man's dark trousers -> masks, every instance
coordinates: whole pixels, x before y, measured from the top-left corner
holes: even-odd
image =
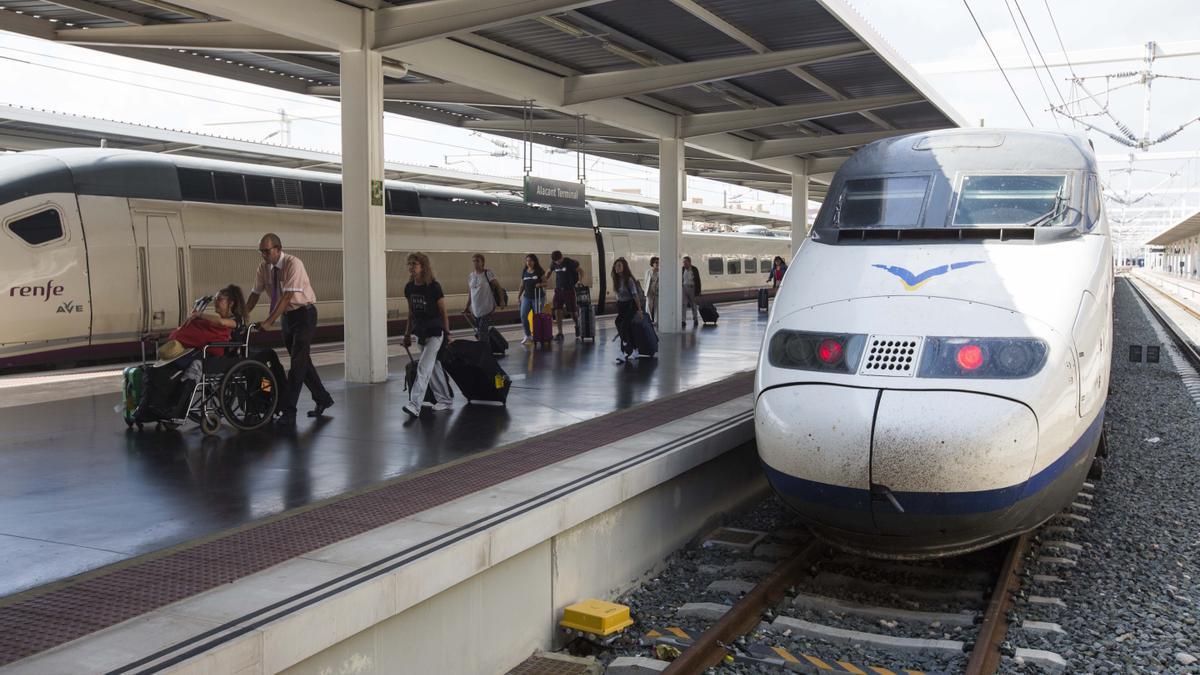
[[[291,359],[285,398],[281,402],[281,409],[284,414],[295,414],[299,397],[303,386],[308,388],[315,402],[319,404],[331,402],[332,398],[324,387],[319,375],[311,360],[311,345],[315,332],[317,321],[317,312],[314,305],[307,306],[286,312],[282,316],[281,327],[284,343]]]

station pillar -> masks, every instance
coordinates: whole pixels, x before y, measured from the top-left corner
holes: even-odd
[[[792,196],[791,209],[791,258],[794,259],[800,247],[808,235],[809,227],[807,220],[807,208],[809,192],[807,172],[791,174],[791,192]],[[789,266],[793,262],[790,258],[788,262]]]
[[[679,333],[680,329],[682,292],[681,285],[682,247],[682,202],[685,177],[684,170],[684,142],[680,137],[660,139],[659,167],[660,171],[659,180],[659,248],[660,268],[659,279],[658,326],[661,333]],[[693,255],[693,266],[702,264],[698,251],[688,253]]]
[[[367,49],[340,52],[341,89],[343,290],[345,362],[346,382],[375,383],[387,380],[387,320],[386,291],[387,285],[383,153],[383,75],[381,53]]]

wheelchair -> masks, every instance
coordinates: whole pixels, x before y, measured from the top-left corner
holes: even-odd
[[[169,379],[186,382],[189,373],[200,372],[193,387],[180,392],[174,401],[167,402],[168,412],[153,414],[151,419],[126,419],[127,426],[137,425],[139,432],[146,423],[155,423],[157,429],[175,429],[189,421],[195,421],[205,435],[217,434],[223,421],[241,432],[262,428],[271,421],[279,401],[279,384],[267,364],[250,357],[250,339],[258,324],[249,324],[234,334],[229,342],[211,342],[198,350],[193,349],[178,358],[187,360],[186,365],[171,364],[162,368],[174,368]],[[225,355],[217,356],[209,353],[214,348],[225,349]],[[148,372],[154,367],[145,365],[147,378],[160,375]],[[186,406],[179,397],[186,397]]]

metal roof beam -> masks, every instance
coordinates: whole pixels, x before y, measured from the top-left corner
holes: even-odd
[[[453,84],[388,84],[383,86],[383,96],[385,101],[429,103],[439,103],[478,106],[518,106],[522,104],[512,99]],[[333,85],[316,85],[308,88],[308,94],[328,98],[340,98],[340,87]]]
[[[46,21],[10,11],[0,11],[0,30],[8,31],[25,35],[53,41],[55,37],[55,25]]]
[[[158,9],[180,14],[202,21],[212,21],[214,18],[206,13],[197,11],[169,2],[162,0],[133,0],[133,2]]]
[[[607,0],[490,0],[484,3],[477,0],[429,0],[422,2],[385,8],[375,12],[375,49],[384,49],[414,44],[463,32],[483,29],[523,19],[597,4]]]
[[[806,173],[810,175],[819,174],[830,173],[834,172],[842,166],[849,157],[833,157],[829,158],[810,158],[806,160]]]
[[[903,130],[890,130],[845,134],[836,134],[825,136],[791,139],[766,140],[756,142],[753,157],[757,159],[772,158],[857,147],[874,141],[890,137],[920,132],[920,129],[907,129]]]
[[[80,11],[97,16],[135,25],[144,25],[157,22],[147,17],[122,10],[97,4],[88,0],[49,0],[53,4]]]
[[[720,58],[701,61],[574,76],[566,78],[563,84],[563,104],[570,105],[606,99],[623,97],[750,75],[795,65],[831,60],[869,52],[868,48],[859,41],[840,44]]]
[[[529,127],[532,132],[543,134],[576,135],[580,128],[577,120],[572,118],[563,119],[535,119],[530,121]],[[523,132],[526,128],[526,121],[518,118],[509,120],[472,120],[464,121],[461,126],[468,129],[492,132],[506,131],[511,132]],[[583,125],[584,135],[640,139],[648,137],[646,135],[607,125],[593,123]]]
[[[907,94],[781,106],[738,111],[706,113],[684,116],[682,123],[683,137],[692,137],[715,133],[738,131],[843,114],[858,112],[919,102],[925,100],[919,93]]]
[[[173,4],[227,19],[238,23],[324,47],[323,52],[364,49],[364,27],[370,11],[332,0],[230,0],[171,0]],[[257,47],[249,47],[250,51],[262,51]]]
[[[120,27],[58,30],[55,39],[60,42],[88,46],[105,46],[177,49],[304,53],[330,53],[328,48],[257,28],[228,21],[207,23],[178,23]]]

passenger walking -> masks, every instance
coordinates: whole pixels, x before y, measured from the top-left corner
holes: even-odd
[[[551,267],[548,273],[554,275],[555,288],[552,307],[554,311],[557,324],[557,332],[555,340],[560,342],[564,340],[562,325],[564,310],[569,310],[573,316],[577,316],[578,311],[576,301],[575,286],[579,281],[579,263],[573,259],[563,256],[562,252],[556,250],[551,253]]]
[[[643,284],[647,304],[646,311],[650,315],[652,323],[657,324],[657,314],[659,294],[659,257],[655,256],[650,259],[650,267],[647,271]]]
[[[541,308],[535,306],[536,289],[544,287],[544,280],[547,276],[545,271],[540,264],[538,257],[530,252],[525,258],[525,264],[521,276],[521,288],[518,295],[519,313],[524,335],[521,344],[526,344],[531,341],[532,329],[530,322],[530,312],[539,312]]]
[[[498,280],[493,272],[485,267],[485,257],[479,253],[475,253],[472,257],[473,270],[468,276],[468,286],[469,290],[467,304],[464,311],[473,316],[477,340],[482,341],[487,340],[492,316],[497,307],[497,297],[500,293]]]
[[[767,278],[767,282],[772,284],[772,290],[777,290],[787,270],[786,264],[781,256],[775,256]]]
[[[279,400],[280,413],[276,423],[285,426],[294,425],[298,400],[302,387],[307,387],[316,405],[308,414],[309,417],[320,417],[326,409],[334,405],[334,400],[325,388],[311,359],[311,345],[317,325],[316,297],[303,262],[295,256],[283,252],[280,238],[275,233],[267,233],[260,239],[259,252],[263,259],[258,268],[253,289],[246,303],[245,315],[249,316],[262,292],[269,291],[270,313],[267,319],[259,324],[262,330],[270,330],[277,320],[281,321],[281,329],[284,345],[291,358],[286,388]]]
[[[408,303],[408,316],[403,343],[405,347],[411,346],[414,333],[422,349],[418,363],[417,374],[409,393],[409,401],[402,406],[405,413],[415,418],[419,416],[427,387],[432,387],[435,403],[433,407],[435,411],[449,410],[452,406],[452,396],[447,375],[440,365],[438,355],[445,342],[450,343],[449,322],[445,307],[443,290],[435,279],[428,256],[422,253],[412,253],[407,258],[410,280],[403,290]]]
[[[617,315],[615,322],[621,341],[622,355],[616,359],[617,363],[626,363],[629,359],[638,359],[639,353],[635,345],[634,322],[643,320],[643,309],[639,302],[637,284],[624,258],[617,258],[613,264],[611,272],[613,288],[617,298]]]
[[[693,266],[690,257],[685,256],[683,260],[682,273],[682,300],[681,327],[686,327],[686,308],[691,307],[693,322],[693,328],[699,324],[698,304],[701,293],[701,283],[698,268]]]

